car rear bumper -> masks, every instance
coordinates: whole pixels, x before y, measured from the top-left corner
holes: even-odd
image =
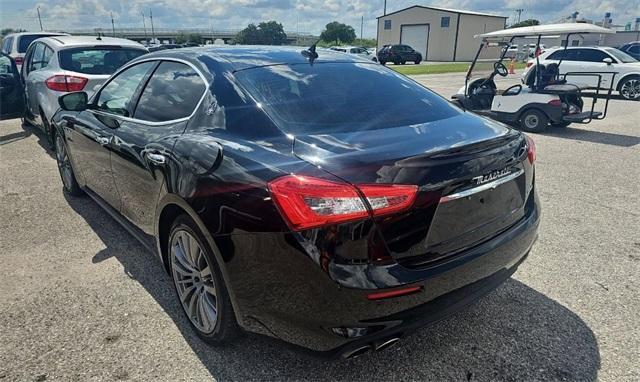
[[[528,254],[536,239],[540,213],[538,199],[534,192],[534,206],[525,217],[513,226],[492,239],[442,262],[423,268],[408,268],[396,263],[384,266],[376,266],[369,264],[340,264],[334,261],[324,262],[308,248],[294,245],[290,236],[270,234],[236,235],[227,238],[227,251],[232,246],[234,255],[227,264],[227,274],[230,279],[232,299],[241,325],[249,330],[267,334],[306,348],[345,355],[364,347],[376,346],[389,339],[401,336],[455,312],[488,293],[510,277]],[[407,287],[418,286],[422,289],[415,294],[374,301],[366,297],[371,293]]]

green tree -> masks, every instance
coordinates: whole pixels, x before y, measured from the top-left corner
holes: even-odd
[[[182,32],[181,31],[178,35],[177,37],[176,35],[175,42],[177,44],[183,44],[187,42],[187,36]]]
[[[287,41],[287,37],[282,24],[275,21],[260,22],[257,27],[255,24],[250,24],[235,36],[234,41],[239,44],[266,45],[284,45]]]
[[[335,42],[336,46],[341,43],[351,43],[356,39],[356,35],[355,30],[351,26],[334,21],[326,25],[325,30],[321,33],[320,37],[322,41],[329,42]]]
[[[540,23],[538,20],[534,19],[529,19],[516,23],[508,27],[509,28],[525,27],[528,26],[539,25]]]
[[[0,30],[0,37],[3,37],[7,35],[8,34],[13,33],[26,32],[26,30],[24,29],[23,29],[4,28]]]
[[[188,35],[188,41],[186,42],[198,44],[203,44],[204,41],[203,36],[197,33],[192,33]]]

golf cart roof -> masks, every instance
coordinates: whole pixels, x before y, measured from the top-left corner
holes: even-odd
[[[591,24],[583,23],[562,23],[560,24],[554,24],[538,25],[523,27],[507,29],[476,35],[476,38],[481,37],[484,39],[488,39],[510,37],[543,36],[569,34],[614,34],[616,31]]]

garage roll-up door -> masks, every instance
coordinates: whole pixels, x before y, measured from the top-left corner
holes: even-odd
[[[427,58],[429,28],[429,24],[422,24],[418,25],[401,25],[401,34],[400,43],[402,44],[411,46],[415,50],[421,53],[423,60]]]

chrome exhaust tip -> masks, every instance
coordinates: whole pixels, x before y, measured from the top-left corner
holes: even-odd
[[[347,352],[342,354],[343,359],[350,359],[358,357],[372,350],[372,346],[370,345],[365,345],[360,347],[359,347]]]
[[[398,343],[400,339],[400,337],[391,337],[376,344],[375,347],[375,351],[381,351],[383,350],[391,347]]]

